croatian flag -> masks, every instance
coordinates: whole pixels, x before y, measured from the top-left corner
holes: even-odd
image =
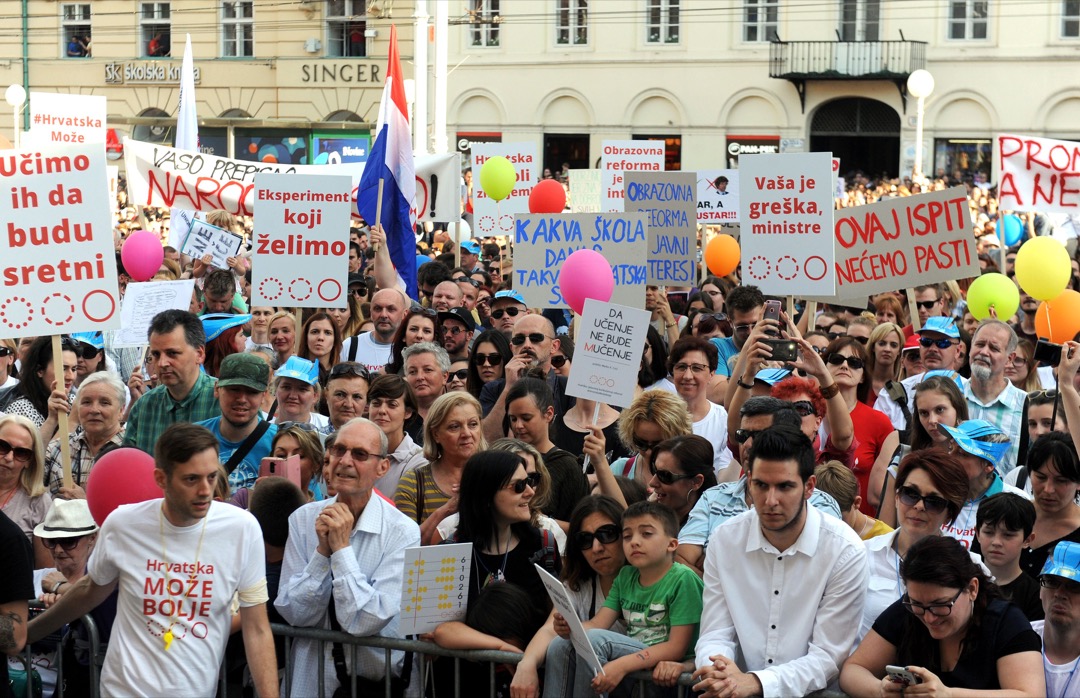
[[[379,112],[377,133],[359,184],[357,199],[358,212],[369,225],[381,224],[386,233],[389,254],[397,272],[404,282],[407,295],[418,300],[414,225],[415,173],[405,92],[396,36],[396,27],[392,25],[390,31],[390,44],[387,71]],[[384,183],[380,221],[377,217],[379,181]]]

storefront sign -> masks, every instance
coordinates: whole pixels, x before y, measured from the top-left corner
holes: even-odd
[[[105,84],[180,84],[181,64],[158,61],[148,61],[143,63],[105,63]],[[200,68],[194,67],[194,83],[199,83],[201,78]]]

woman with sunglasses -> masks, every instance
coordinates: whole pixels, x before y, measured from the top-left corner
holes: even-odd
[[[651,478],[652,451],[659,443],[675,437],[693,434],[691,416],[686,404],[678,395],[662,390],[654,389],[644,391],[637,396],[628,408],[621,413],[618,423],[619,440],[635,455],[611,463],[611,471],[616,475],[633,479],[645,487]]]
[[[313,362],[318,366],[320,387],[325,388],[329,376],[330,370],[338,360],[341,352],[341,337],[338,327],[327,313],[319,311],[313,314],[304,322],[301,333],[302,339],[298,356]]]
[[[295,354],[296,317],[291,313],[283,311],[278,311],[270,318],[268,332],[269,340],[274,352],[272,366],[275,370],[283,365]]]
[[[10,388],[19,382],[16,375],[15,364],[17,356],[17,345],[14,339],[4,339],[0,341],[0,379],[4,379],[0,383],[0,390]]]
[[[582,500],[575,508],[570,517],[567,548],[563,560],[562,580],[579,619],[583,622],[592,618],[603,605],[616,576],[626,563],[622,545],[621,520],[624,507],[614,499],[601,495],[593,495]],[[550,614],[545,624],[526,647],[511,684],[511,696],[540,696],[539,668],[545,663],[547,648],[557,635],[554,629],[554,615]],[[619,620],[611,630],[624,632],[624,624]]]
[[[467,392],[466,387],[469,368],[469,361],[465,358],[451,361],[445,392],[452,392],[456,391]]]
[[[651,475],[648,485],[651,491],[653,500],[673,510],[681,528],[686,522],[691,511],[703,492],[718,483],[712,468],[713,445],[703,437],[695,435],[673,437],[658,444],[652,451],[652,461],[649,468]]]
[[[715,344],[699,337],[684,337],[673,344],[668,359],[668,369],[673,378],[678,395],[685,400],[691,415],[693,433],[703,437],[709,442],[716,445],[712,465],[717,480],[726,481],[738,479],[738,468],[728,468],[732,461],[732,455],[727,446],[728,414],[724,408],[708,399],[709,386],[718,366],[719,354]]]
[[[902,354],[905,338],[902,328],[898,325],[887,322],[877,326],[872,330],[865,346],[867,351],[866,364],[866,372],[869,382],[865,396],[859,398],[869,406],[873,407],[879,393],[891,381],[898,381],[902,364]]]
[[[1020,560],[1021,569],[1038,580],[1043,564],[1059,542],[1066,541],[1080,543],[1080,464],[1073,441],[1061,433],[1051,433],[1037,439],[1031,447],[1028,458],[1029,480],[1037,518],[1033,530],[1034,540],[1021,551]]]
[[[511,359],[513,355],[509,341],[501,331],[490,329],[482,332],[473,340],[469,354],[470,359],[468,375],[466,381],[467,391],[475,397],[479,398],[481,390],[486,383],[501,379],[504,374],[504,367]]]
[[[407,347],[423,342],[432,342],[440,347],[444,346],[444,339],[441,326],[437,321],[437,313],[432,309],[413,306],[408,312],[398,328],[392,341],[391,360],[386,366],[385,373],[392,374],[402,374],[404,366],[403,350]]]
[[[920,694],[931,695],[1046,696],[1040,640],[1019,608],[1001,598],[999,590],[958,541],[940,536],[929,536],[912,545],[900,564],[900,573],[907,592],[880,615],[869,632],[845,663],[840,674],[840,688],[850,696],[902,695],[905,685],[891,679],[885,668],[891,664],[903,667],[918,679]]]
[[[49,566],[51,559],[48,552],[33,532],[36,526],[43,522],[50,507],[51,498],[44,486],[44,445],[37,426],[26,417],[10,414],[0,417],[0,510],[18,526],[33,544],[36,569]]]
[[[557,376],[569,377],[574,353],[574,344],[572,339],[567,335],[559,336],[559,347],[553,350],[550,356],[551,367]]]
[[[1034,352],[1034,346],[1028,339],[1019,339],[1014,356],[1006,362],[1005,375],[1011,383],[1025,392],[1033,392],[1043,389],[1035,364],[1033,356]]]
[[[73,390],[76,376],[80,343],[68,337],[64,337],[62,343],[62,370],[54,373],[51,336],[42,336],[34,340],[23,359],[19,383],[13,388],[10,397],[11,401],[4,409],[4,413],[24,416],[40,428],[41,438],[45,441],[51,440],[57,429],[59,411],[70,413],[69,396]]]

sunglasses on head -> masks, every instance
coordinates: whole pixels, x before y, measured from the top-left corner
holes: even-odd
[[[500,319],[505,315],[511,318],[513,318],[525,311],[516,307],[509,307],[491,311],[491,317],[496,320]]]
[[[344,376],[353,376],[362,378],[369,381],[370,377],[368,369],[362,364],[355,362],[340,362],[333,366],[329,374],[328,380]]]
[[[916,304],[919,308],[926,310],[932,309],[940,300],[934,300],[932,301],[917,301]]]
[[[530,333],[528,334],[521,334],[513,335],[510,342],[515,346],[522,346],[526,340],[535,345],[538,345],[551,338],[541,333]]]
[[[293,421],[278,422],[278,431],[280,432],[290,428],[294,428],[308,432],[317,432],[316,427],[309,423]]]
[[[503,358],[501,354],[495,352],[487,354],[478,353],[473,355],[473,363],[479,366],[488,365],[495,367],[502,364]]]
[[[959,341],[948,338],[935,339],[928,337],[920,337],[919,343],[922,347],[927,348],[934,346],[942,350],[948,349]]]
[[[693,478],[694,474],[677,474],[668,470],[657,469],[654,464],[650,463],[649,466],[650,473],[657,478],[660,483],[666,485],[671,485],[681,480]]]
[[[599,527],[594,532],[580,531],[575,534],[574,542],[578,549],[584,551],[593,547],[594,541],[598,541],[603,545],[614,543],[620,538],[620,532],[617,524],[607,524]]]
[[[557,369],[562,368],[568,362],[568,358],[562,355],[552,355],[550,358],[551,365]]]
[[[481,284],[480,282],[476,280],[469,277],[459,277],[453,280],[458,283],[467,283],[471,285],[475,288],[480,288]]]
[[[24,464],[29,463],[34,459],[34,451],[28,448],[12,446],[7,440],[0,439],[0,458],[12,454],[13,460]]]
[[[926,512],[932,514],[938,514],[945,511],[948,506],[948,501],[940,496],[932,495],[923,496],[916,488],[908,486],[903,486],[897,490],[897,494],[900,501],[907,506],[912,507],[916,506],[921,500]]]
[[[527,486],[535,490],[540,482],[540,477],[539,473],[530,473],[532,474],[527,474],[525,478],[514,480],[507,484],[507,488],[512,489],[515,494],[523,494]]]
[[[460,369],[456,371],[452,371],[448,373],[448,380],[457,379],[463,381],[467,379],[468,375],[468,369]]]
[[[58,538],[40,538],[41,542],[47,549],[52,550],[57,546],[61,547],[65,551],[70,551],[74,549],[85,536],[76,536],[78,537]]]
[[[826,362],[829,364],[836,366],[841,366],[846,362],[849,367],[854,370],[860,370],[864,368],[864,362],[856,356],[845,356],[838,353],[832,353],[827,357]]]

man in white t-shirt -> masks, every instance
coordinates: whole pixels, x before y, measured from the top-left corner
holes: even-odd
[[[380,372],[390,360],[393,339],[409,308],[409,298],[398,289],[388,288],[379,290],[373,295],[370,308],[371,318],[375,327],[371,331],[346,339],[342,347],[340,357],[341,361],[355,361],[365,365],[370,372]]]
[[[259,696],[270,698],[278,695],[276,659],[265,604],[267,600],[263,539],[258,522],[245,510],[212,500],[219,475],[218,441],[208,429],[190,423],[176,423],[164,432],[155,446],[155,480],[164,491],[164,498],[120,507],[105,520],[85,575],[57,603],[28,626],[29,637],[35,641],[92,610],[118,588],[117,613],[101,679],[103,695],[214,695],[218,672],[230,632],[232,599],[237,596],[247,660]]]
[[[1080,660],[1080,543],[1062,541],[1055,547],[1053,555],[1046,562],[1040,574],[1040,596],[1046,620],[1032,622],[1032,626],[1043,639],[1044,666],[1047,694],[1053,696],[1080,696],[1080,679],[1074,679]]]

